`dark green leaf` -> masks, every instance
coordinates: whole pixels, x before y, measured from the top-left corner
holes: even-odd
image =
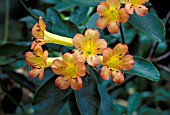
[[[86,28],[88,28],[97,29],[100,33],[101,37],[103,35],[103,31],[102,30],[97,28],[96,23],[97,20],[100,16],[96,13],[91,16],[86,24]]]
[[[157,17],[153,15],[150,13],[148,13],[148,14],[142,17],[143,16],[139,16],[136,14],[130,15],[129,22],[138,29],[145,33],[147,36],[158,42],[164,41],[165,37],[165,29],[164,25],[161,20]]]
[[[36,93],[33,99],[33,105],[39,104],[40,108],[43,107],[44,107],[54,104],[54,103],[58,103],[65,98],[66,98],[67,95],[72,91],[71,88],[69,88],[65,90],[60,90],[55,84],[55,79],[57,78],[56,75],[54,76],[47,81],[47,82],[42,85]]]
[[[71,13],[71,20],[74,24],[79,25],[86,19],[87,13],[89,8],[87,7],[79,7],[79,8],[75,10],[75,11]]]
[[[36,9],[32,9],[31,11],[34,15],[38,17],[41,16],[44,18],[45,16],[44,12],[43,12],[40,10]]]
[[[123,71],[126,73],[132,74],[147,78],[148,79],[154,81],[158,81],[160,77],[160,73],[159,72],[153,64],[147,60],[136,56],[134,56],[134,62],[135,60],[134,67],[133,66],[132,70],[128,71]]]
[[[4,65],[9,64],[15,61],[17,59],[13,58],[1,57],[0,58],[0,65]]]
[[[90,71],[90,75],[86,74],[85,78],[84,76],[83,79],[83,87],[79,90],[75,91],[75,94],[79,110],[80,110],[81,115],[97,115],[98,113],[99,108],[100,104],[100,98],[99,93],[97,88],[97,84],[95,79],[92,73]]]
[[[143,109],[142,107],[139,111],[139,115],[158,115],[158,113],[156,109],[148,108],[149,107],[146,108],[145,106]]]
[[[101,2],[106,0],[67,0],[74,3],[80,6],[96,6]]]
[[[140,106],[142,99],[141,95],[139,93],[135,93],[128,98],[128,103],[127,110],[128,114],[132,114],[135,110],[136,112],[136,109]]]
[[[56,4],[60,2],[60,0],[40,0],[40,2],[43,2],[49,4]]]
[[[74,23],[67,21],[62,22],[64,23],[56,23],[53,27],[53,32],[56,34],[68,37],[72,38],[76,35],[74,34],[80,33],[78,28],[77,27]]]
[[[22,52],[30,47],[27,47],[31,44],[29,43],[23,42],[17,43],[13,42],[15,43],[8,43],[1,46],[0,47],[0,56],[10,56],[16,54],[20,52]]]
[[[9,77],[15,81],[22,86],[28,89],[34,93],[35,93],[35,85],[25,77],[25,76],[14,71],[11,71],[7,69],[3,70],[9,75]]]
[[[70,110],[72,114],[73,115],[80,115],[80,112],[78,108],[75,96],[75,93],[73,92],[71,92],[68,97],[68,102]]]
[[[96,75],[90,67],[89,68],[89,69],[91,76],[95,78],[97,83],[98,83],[97,86],[98,86],[98,90],[100,95],[101,100],[100,107],[98,112],[100,112],[97,114],[102,115],[113,115],[113,114],[117,115],[116,111],[114,111],[113,104],[112,100],[110,96],[107,92],[105,88],[100,85],[97,81],[97,79]]]
[[[49,7],[46,11],[46,20],[49,22],[54,23],[52,24],[58,23],[62,22],[61,21],[60,17],[59,17],[57,12],[50,8]]]
[[[61,12],[67,10],[76,6],[76,5],[71,2],[66,1],[62,1],[64,2],[61,2],[54,7],[54,9],[58,11],[59,12]]]

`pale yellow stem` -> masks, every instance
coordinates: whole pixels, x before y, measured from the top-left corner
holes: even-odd
[[[54,34],[51,33],[45,30],[44,31],[44,40],[48,42],[46,43],[52,43],[66,46],[72,47],[73,45],[73,39],[66,37],[61,36]]]
[[[59,57],[55,58],[47,58],[46,63],[47,63],[46,67],[51,67],[51,66],[53,62],[53,61],[57,59],[62,60],[62,57]]]

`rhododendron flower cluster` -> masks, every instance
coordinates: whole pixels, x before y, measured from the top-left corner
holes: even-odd
[[[101,69],[100,73],[100,77],[104,80],[109,80],[111,75],[113,81],[118,84],[123,83],[124,79],[123,71],[128,71],[132,69],[134,65],[134,60],[133,55],[127,54],[128,50],[128,45],[121,43],[119,43],[112,48],[108,48],[106,40],[101,38],[99,31],[89,28],[85,30],[84,34],[78,33],[72,38],[70,38],[54,34],[46,30],[46,26],[41,16],[39,18],[39,22],[34,25],[32,29],[32,33],[34,40],[32,43],[31,48],[34,52],[28,51],[25,55],[25,59],[27,64],[31,69],[28,75],[33,78],[39,75],[39,79],[42,80],[44,76],[44,69],[50,67],[54,73],[58,76],[54,82],[56,86],[62,90],[66,89],[70,86],[73,90],[81,90],[83,82],[82,78],[87,76],[85,74],[90,74],[86,68],[86,65],[93,66],[97,67],[97,69]],[[143,16],[147,14],[148,10],[144,5],[149,1],[147,0],[106,0],[105,2],[101,2],[97,7],[97,12],[100,17],[97,21],[96,25],[99,29],[103,29],[107,26],[109,33],[115,34],[119,32],[119,28],[120,24],[128,21],[129,15],[134,13],[134,10],[139,16]],[[48,51],[43,51],[41,46],[47,43],[51,43],[65,46],[70,47],[74,47],[71,53],[66,53],[61,55],[61,57],[48,57]]]
[[[119,29],[120,23],[124,23],[128,21],[129,15],[129,14],[133,14],[135,10],[138,15],[141,16],[145,16],[148,12],[148,8],[145,7],[147,6],[143,6],[150,0],[106,0],[106,2],[102,2],[98,5],[97,10],[98,15],[102,17],[98,19],[96,23],[96,25],[99,29],[103,29],[107,26],[108,27],[108,31],[113,34],[117,34],[119,31]],[[124,6],[126,7],[121,7],[121,3],[126,5]]]

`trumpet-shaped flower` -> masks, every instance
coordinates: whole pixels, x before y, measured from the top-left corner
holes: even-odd
[[[61,59],[59,58],[48,58],[48,51],[44,51],[43,53],[43,51],[41,47],[42,46],[37,46],[34,48],[34,52],[31,52],[29,51],[25,53],[25,59],[27,64],[27,66],[28,64],[31,69],[29,73],[29,76],[32,78],[36,77],[39,73],[39,80],[42,80],[44,76],[44,69],[51,66],[53,61],[56,59]]]
[[[134,61],[133,56],[129,55],[125,55],[128,50],[128,49],[127,45],[119,43],[119,44],[116,45],[113,50],[109,48],[105,49],[103,52],[103,67],[100,74],[101,78],[105,80],[108,80],[110,75],[112,76],[112,80],[116,83],[118,84],[123,82],[124,80],[124,76],[122,72],[120,71],[123,70],[131,70],[134,64]]]
[[[31,49],[35,48],[36,45],[42,45],[46,43],[52,43],[61,45],[68,46],[72,47],[73,46],[73,42],[71,38],[69,38],[65,37],[50,33],[51,32],[46,31],[46,26],[42,18],[43,17],[39,17],[39,23],[37,23],[33,26],[32,30],[32,34],[35,39],[32,44]]]
[[[98,55],[96,54],[101,54],[103,51],[107,46],[107,42],[103,39],[99,39],[100,34],[98,34],[100,33],[96,30],[89,29],[85,31],[85,35],[84,36],[81,34],[76,34],[74,38],[73,39],[73,43],[75,47],[76,48],[75,53],[78,57],[78,60],[82,62],[86,62],[86,60],[88,64],[92,66],[96,66],[96,65],[100,64],[100,59]]]
[[[150,0],[125,0],[126,2],[125,8],[126,10],[129,14],[133,14],[134,13],[134,9],[138,15],[141,16],[145,16],[148,12],[148,8],[143,5],[144,4],[145,4]]]
[[[71,86],[71,88],[75,90],[80,90],[78,89],[82,88],[82,81],[81,77],[85,76],[86,72],[85,64],[81,62],[79,62],[76,55],[74,54],[67,53],[63,55],[62,58],[63,61],[62,61],[58,59],[56,59],[53,63],[51,67],[54,73],[58,75],[62,75],[58,77],[55,81],[56,86],[57,86],[61,89],[63,90],[69,88],[67,87]]]
[[[102,17],[98,19],[96,23],[97,27],[101,29],[104,29],[107,25],[108,27],[108,31],[113,34],[116,33],[118,33],[119,29],[119,27],[120,23],[124,23],[128,20],[129,16],[126,11],[125,8],[121,8],[120,9],[121,5],[119,0],[106,0],[106,2],[102,2],[98,5],[97,10],[98,15]]]

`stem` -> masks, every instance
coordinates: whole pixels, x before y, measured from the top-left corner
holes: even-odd
[[[168,57],[169,55],[170,57],[170,51],[167,52],[167,53],[159,57],[151,59],[154,61],[160,61]]]
[[[153,46],[149,53],[148,59],[151,59],[154,55],[156,51],[158,44],[158,42],[156,42]]]
[[[9,2],[11,1],[7,0],[5,2],[5,9],[6,7],[5,12],[5,18],[4,31],[4,35],[3,44],[7,43],[8,38],[9,24]]]
[[[164,70],[170,73],[170,68],[168,68],[168,67],[161,64],[156,63],[156,64],[159,68]]]
[[[40,19],[32,13],[27,7],[22,0],[19,0],[19,1],[23,7],[24,7],[28,14],[29,14],[35,19],[38,21]]]
[[[120,24],[120,30],[122,41],[123,44],[125,44],[124,34],[123,33],[122,24]]]

